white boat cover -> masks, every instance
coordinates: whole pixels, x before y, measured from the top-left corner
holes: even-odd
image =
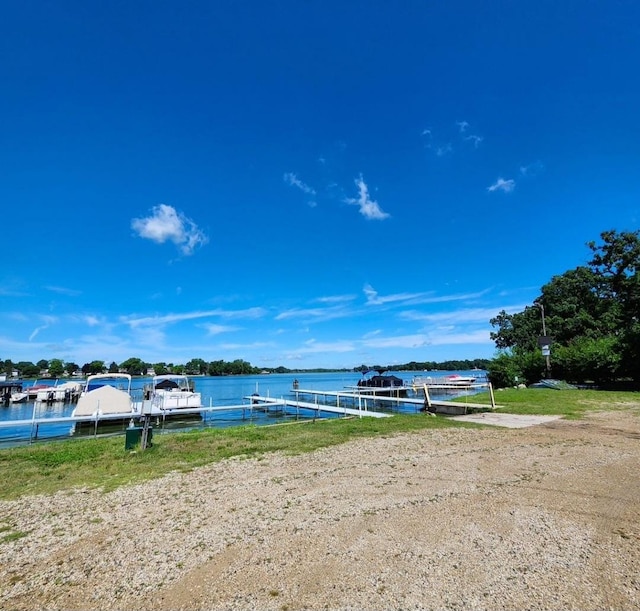
[[[132,401],[131,397],[127,392],[117,389],[112,386],[104,385],[81,396],[74,411],[74,416],[89,416],[93,415],[99,410],[99,414],[128,414],[132,413]]]

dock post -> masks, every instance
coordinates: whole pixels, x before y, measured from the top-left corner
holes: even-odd
[[[492,408],[495,409],[495,401],[493,388],[491,382],[489,382],[489,388],[491,403]]]
[[[432,406],[431,403],[430,395],[429,393],[427,384],[424,384],[425,401],[425,405],[429,411]]]

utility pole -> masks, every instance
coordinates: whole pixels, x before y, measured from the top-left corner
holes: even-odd
[[[544,343],[541,343],[541,347],[542,353],[545,358],[546,366],[546,377],[549,378],[550,372],[550,341],[547,336],[545,318],[544,305],[540,302],[539,306],[541,310],[542,325],[543,337]]]

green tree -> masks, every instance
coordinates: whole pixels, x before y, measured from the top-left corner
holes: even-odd
[[[167,366],[164,362],[161,362],[153,364],[153,368],[156,375],[164,375],[170,372]]]
[[[70,361],[65,363],[65,370],[69,376],[71,376],[76,372],[79,370],[79,366],[75,363]]]
[[[511,351],[502,359],[513,359],[513,366],[529,379],[535,374],[539,361],[536,340],[542,334],[541,325],[542,311],[546,316],[547,334],[552,337],[552,369],[558,374],[577,382],[591,380],[606,385],[617,379],[628,378],[640,384],[640,231],[632,232],[605,231],[601,235],[601,243],[589,242],[588,246],[592,252],[592,258],[586,266],[581,266],[554,277],[542,287],[540,296],[520,313],[508,314],[503,310],[489,322],[498,330],[490,333],[498,349]]]
[[[120,368],[119,368],[118,364],[114,361],[112,361],[109,366],[108,369],[108,373],[119,373]]]
[[[145,362],[138,358],[133,357],[121,362],[119,367],[131,375],[143,375],[147,373],[148,366]]]
[[[96,360],[84,364],[81,369],[83,374],[87,375],[91,375],[95,374],[104,373],[106,370],[104,361]]]
[[[185,370],[187,374],[192,375],[203,375],[207,373],[207,364],[204,360],[199,358],[196,358],[189,361],[185,364]]]
[[[19,373],[21,377],[28,378],[37,378],[40,374],[41,368],[37,365],[29,361],[21,361],[15,364],[15,368]]]
[[[52,359],[49,363],[49,373],[52,377],[57,378],[62,377],[64,373],[65,369],[63,361],[59,359]]]
[[[49,361],[42,359],[35,364],[37,365],[39,369],[43,371],[48,369],[49,367]]]

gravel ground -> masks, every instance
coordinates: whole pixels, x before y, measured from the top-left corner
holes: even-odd
[[[105,494],[94,490],[79,490],[0,503],[0,523],[30,534],[21,539],[0,544],[0,609],[142,609],[270,609],[282,611],[300,609],[517,609],[636,610],[640,602],[640,405],[631,410],[594,414],[582,421],[558,421],[523,429],[441,430],[362,440],[300,456],[270,455],[263,459],[232,460]]]

